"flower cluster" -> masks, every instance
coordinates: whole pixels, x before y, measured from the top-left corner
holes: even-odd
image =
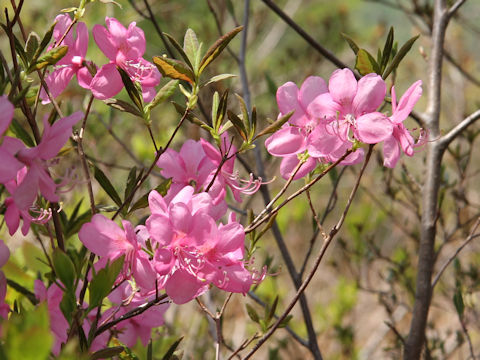
[[[72,25],[72,20],[67,14],[57,16],[53,34],[55,41],[55,46],[62,45],[68,45],[67,54],[56,64],[55,69],[47,76],[45,80],[51,94],[54,98],[61,94],[75,74],[81,87],[91,90],[95,97],[102,100],[113,97],[121,91],[124,85],[117,67],[125,70],[132,80],[141,83],[145,103],[151,101],[155,95],[155,87],[159,84],[161,76],[157,68],[142,57],[145,51],[146,45],[144,32],[133,22],[126,28],[114,18],[106,18],[107,29],[100,25],[95,25],[92,31],[95,42],[110,62],[104,65],[92,76],[87,66],[85,58],[88,46],[89,36],[85,23],[79,21],[75,29],[76,38],[74,38],[74,31],[67,31]],[[51,102],[43,88],[40,95],[44,103]],[[53,48],[53,43],[49,48]]]
[[[48,169],[49,161],[55,157],[71,135],[73,125],[77,123],[83,116],[81,112],[77,112],[69,116],[60,119],[51,126],[45,117],[42,138],[36,147],[27,148],[20,139],[4,136],[0,149],[0,162],[1,166],[0,177],[0,183],[4,185],[11,196],[5,200],[6,209],[5,216],[5,221],[11,235],[16,231],[19,225],[20,217],[23,221],[22,234],[27,235],[31,221],[43,222],[49,219],[48,210],[41,210],[34,206],[38,193],[51,202],[58,202],[59,198],[57,188],[63,184],[56,184],[50,175]],[[0,110],[3,110],[0,127],[0,136],[5,132],[13,118],[13,105],[3,95],[0,99]],[[36,216],[31,215],[36,212]]]
[[[281,116],[295,110],[292,116],[283,128],[268,138],[265,143],[267,150],[273,155],[283,158],[280,170],[283,178],[289,178],[300,162],[299,155],[308,153],[308,158],[293,178],[301,178],[314,169],[318,163],[337,162],[353,144],[355,140],[369,144],[384,142],[385,166],[394,167],[400,155],[399,148],[401,147],[407,156],[411,156],[416,145],[408,130],[403,126],[403,122],[412,110],[422,93],[421,80],[414,83],[403,96],[397,107],[394,90],[392,87],[392,110],[393,114],[389,117],[377,110],[384,101],[387,87],[384,81],[378,74],[368,74],[357,81],[350,69],[338,69],[331,75],[328,86],[322,78],[313,76],[306,79],[299,90],[292,81],[282,85],[277,92],[277,101]],[[341,165],[355,164],[363,159],[363,149],[360,148],[342,160]]]

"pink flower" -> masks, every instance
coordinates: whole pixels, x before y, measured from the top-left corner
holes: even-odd
[[[207,291],[210,283],[227,291],[246,293],[253,282],[253,276],[244,266],[243,260],[244,254],[244,231],[242,226],[231,218],[229,224],[217,226],[214,219],[210,214],[212,199],[207,193],[193,195],[194,189],[188,186],[179,192],[175,198],[168,205],[160,195],[154,191],[150,193],[149,202],[152,215],[146,220],[146,226],[153,241],[155,252],[154,263],[155,269],[161,276],[165,276],[165,291],[175,303],[182,304],[187,302]]]
[[[143,93],[143,97],[146,102],[151,101],[155,95],[155,86],[159,84],[161,75],[156,67],[142,57],[145,51],[146,45],[144,31],[137,27],[135,22],[130,23],[127,30],[117,19],[106,17],[106,21],[107,29],[99,25],[94,25],[93,32],[94,39],[101,51],[110,59],[110,63],[102,66],[94,77],[90,85],[93,95],[97,98],[102,100],[110,98],[116,95],[123,88],[123,84],[120,74],[116,68],[118,66],[127,72],[133,81],[137,81],[142,85]]]
[[[114,327],[117,332],[117,338],[128,347],[133,347],[136,343],[139,338],[146,347],[151,336],[152,329],[163,325],[164,321],[164,314],[170,305],[167,303],[153,306],[141,314],[121,322]],[[118,304],[119,308],[117,312],[114,306],[105,312],[103,318],[108,318],[109,313],[115,312],[111,319],[117,318],[155,298],[154,296],[144,297],[137,292],[133,292],[130,284],[124,283],[117,288],[109,297],[112,302]]]
[[[49,202],[57,202],[59,199],[56,193],[57,185],[50,176],[47,171],[47,160],[54,158],[66,142],[71,134],[73,125],[79,121],[84,115],[80,112],[76,112],[70,116],[60,119],[51,126],[45,117],[44,122],[44,130],[41,142],[36,147],[30,148],[26,148],[17,139],[8,143],[7,150],[16,156],[17,160],[21,162],[28,169],[25,176],[14,192],[13,198],[18,208],[24,210],[28,209],[34,202],[39,191]]]
[[[207,185],[207,179],[211,172],[215,170],[215,166],[206,155],[200,142],[189,139],[182,146],[179,153],[171,149],[167,149],[157,162],[157,166],[161,168],[161,175],[172,180],[172,184],[168,192],[167,201],[172,198],[182,189],[186,186],[192,186],[198,192],[203,191]]]
[[[390,118],[394,126],[392,135],[385,139],[383,148],[384,162],[384,166],[391,168],[394,168],[400,156],[400,147],[406,155],[411,157],[414,153],[413,149],[416,145],[413,138],[408,130],[403,124],[403,122],[408,116],[419,99],[422,94],[422,81],[419,80],[412,85],[410,87],[401,98],[397,107],[395,90],[392,86],[392,114]]]
[[[15,157],[15,153],[12,151],[11,146],[12,142],[17,142],[17,144],[23,144],[19,140],[7,137],[5,137],[2,144],[0,147],[0,183],[4,184],[9,181],[15,178],[17,173],[23,166]],[[0,97],[0,138],[8,128],[12,120],[14,112],[14,106],[9,101],[7,97],[4,95]]]
[[[104,266],[108,260],[112,261],[124,255],[125,257],[124,268],[122,274],[122,279],[129,279],[133,275],[138,285],[142,287],[144,291],[155,290],[155,280],[157,276],[147,256],[141,250],[142,244],[138,242],[136,233],[131,223],[127,221],[122,221],[123,229],[115,223],[99,213],[93,216],[91,221],[83,225],[79,232],[79,240],[91,251],[102,258],[97,263],[96,269]]]
[[[35,295],[40,302],[46,301],[49,314],[50,324],[50,329],[55,338],[52,348],[52,353],[57,356],[60,353],[61,345],[67,342],[68,336],[67,332],[69,328],[69,325],[60,308],[60,304],[63,296],[63,291],[58,285],[52,284],[47,290],[42,280],[35,280],[34,287]]]
[[[383,114],[375,111],[383,102],[386,92],[386,85],[382,78],[376,74],[369,74],[363,77],[357,82],[351,70],[347,69],[335,70],[329,80],[329,92],[318,96],[309,106],[309,112],[316,117],[325,119],[330,123],[334,125],[334,130],[342,140],[350,140],[351,133],[357,139],[362,142],[370,144],[374,144],[382,141],[389,137],[393,131],[393,125],[389,119]]]
[[[62,93],[74,75],[77,75],[77,79],[80,86],[88,89],[92,78],[88,70],[84,65],[84,60],[87,50],[89,37],[86,25],[82,22],[78,22],[75,30],[70,30],[60,45],[68,45],[68,52],[55,66],[55,70],[48,75],[45,80],[49,90],[54,98]],[[56,43],[62,38],[72,22],[68,14],[63,14],[56,17],[56,24],[54,28],[53,37]],[[40,94],[43,104],[49,103],[50,101],[43,87]],[[54,48],[52,44],[48,49]],[[74,33],[76,33],[76,39],[74,39]]]

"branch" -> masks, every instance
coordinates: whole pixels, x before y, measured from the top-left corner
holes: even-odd
[[[480,110],[477,110],[461,122],[438,140],[439,144],[439,146],[441,146],[445,148],[458,136],[469,126],[479,119],[480,119]]]
[[[437,274],[434,279],[431,286],[432,288],[433,289],[446,269],[449,265],[468,244],[475,238],[479,236],[479,235],[475,233],[477,229],[480,224],[480,216],[475,223],[470,233],[467,238],[448,259],[442,266],[438,273]]]
[[[290,312],[291,311],[310,282],[315,274],[324,256],[329,245],[342,226],[359,186],[362,176],[370,159],[373,148],[373,145],[369,145],[369,150],[366,156],[364,164],[363,164],[356,182],[352,190],[342,215],[336,225],[332,228],[322,246],[311,270],[302,284],[297,291],[296,295],[294,297],[283,313],[268,331],[257,343],[254,347],[242,360],[248,360],[273,334],[278,327]]]

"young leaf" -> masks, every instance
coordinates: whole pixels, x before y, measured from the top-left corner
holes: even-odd
[[[190,62],[194,62],[195,60],[199,45],[197,37],[194,31],[190,28],[188,28],[185,35],[184,40],[184,44],[183,48],[186,54],[190,61]]]
[[[194,83],[195,76],[192,71],[188,68],[186,64],[180,61],[159,56],[155,56],[153,59],[154,63],[157,67],[163,76],[168,77],[173,79],[184,80],[190,83]]]
[[[390,64],[385,71],[382,76],[383,79],[386,79],[390,73],[396,69],[401,61],[410,50],[413,45],[420,35],[417,35],[406,42],[395,55]]]
[[[217,116],[219,105],[219,95],[217,91],[215,91],[215,92],[212,99],[212,105],[211,116],[213,128],[218,132],[218,130],[220,126],[221,125],[217,123]]]
[[[210,79],[210,80],[200,86],[203,87],[216,82],[231,78],[236,77],[237,77],[237,75],[231,74],[222,74],[214,76]]]
[[[345,39],[352,50],[355,54],[356,56],[359,50],[360,50],[359,46],[355,43],[353,39],[344,33],[341,33],[341,36]]]
[[[32,63],[36,62],[36,60],[47,46],[51,40],[56,22],[51,25],[51,26],[44,36],[39,46],[36,50],[34,55],[32,59]]]
[[[123,112],[127,112],[141,118],[143,117],[141,113],[137,108],[126,102],[118,99],[112,98],[108,99],[102,101],[109,106]]]
[[[137,88],[126,71],[121,68],[117,66],[117,69],[121,75],[122,81],[128,94],[130,98],[136,106],[140,114],[142,114],[143,110],[143,96],[141,91],[142,90]]]
[[[26,42],[25,49],[26,56],[28,61],[31,61],[35,53],[39,46],[41,40],[39,36],[35,32],[31,32],[28,37]]]
[[[25,144],[31,147],[34,147],[35,145],[34,141],[28,133],[20,124],[16,119],[12,119],[11,125],[10,126],[10,130],[15,134],[17,138],[21,139]]]
[[[269,324],[273,318],[274,315],[278,304],[278,299],[279,301],[278,295],[277,295],[274,300],[271,306],[267,306],[265,309],[266,315],[265,313],[265,317],[267,324]]]
[[[191,110],[187,115],[187,120],[194,124],[203,128],[209,131],[211,130],[211,127],[209,126],[193,114]],[[184,112],[185,114],[186,109],[185,107],[175,102],[172,102],[177,112],[178,113],[183,116]]]
[[[235,114],[231,111],[229,110],[227,111],[228,117],[234,126],[237,131],[244,141],[247,141],[247,132],[244,124],[242,120]]]
[[[173,359],[173,355],[178,346],[183,339],[183,336],[182,336],[172,344],[162,358],[162,360],[169,360]]]
[[[134,165],[130,171],[127,180],[124,193],[124,201],[126,201],[136,184],[139,179],[137,176],[136,171],[137,173],[137,169]],[[128,203],[123,207],[128,209],[129,203]]]
[[[49,65],[53,65],[57,63],[61,59],[65,56],[68,50],[68,46],[64,45],[53,48],[44,55],[37,60],[29,67],[27,73],[31,73],[35,70],[39,70]]]
[[[60,280],[66,288],[72,290],[76,277],[76,273],[75,268],[73,263],[67,254],[60,249],[56,248],[53,253],[52,258],[53,266],[56,274]]]
[[[247,313],[251,320],[257,323],[259,323],[260,318],[259,317],[258,313],[256,311],[251,305],[247,304],[246,303],[246,307]]]
[[[279,118],[274,122],[259,132],[255,137],[255,139],[256,139],[267,134],[270,134],[275,132],[281,128],[290,118],[293,114],[295,110],[293,110],[288,113],[284,115]]]
[[[171,96],[172,96],[178,86],[179,82],[179,80],[171,80],[160,89],[157,93],[153,100],[146,106],[147,110],[150,110],[159,104],[165,101]]]
[[[380,70],[383,71],[385,70],[387,64],[390,57],[393,45],[394,37],[394,29],[395,28],[391,27],[388,34],[382,54],[382,58],[380,64]]]
[[[116,347],[111,347],[102,349],[95,352],[90,356],[90,360],[113,358],[120,354],[124,351],[124,347],[122,346],[114,346]]]
[[[206,67],[220,54],[229,43],[239,32],[243,30],[243,26],[239,26],[241,27],[237,27],[217,40],[207,51],[207,52],[202,59],[200,63],[199,74],[201,74]]]
[[[370,73],[379,73],[379,67],[377,63],[373,57],[370,53],[363,49],[359,49],[356,59],[355,69],[357,69],[361,75],[366,75]]]
[[[68,322],[70,325],[72,320],[72,315],[74,312],[76,308],[76,297],[74,292],[73,289],[68,289],[63,295],[62,299],[60,303],[60,308],[65,318]]]
[[[281,322],[278,327],[279,328],[286,328],[284,327],[288,326],[289,321],[293,318],[293,315],[287,315]]]
[[[457,312],[459,316],[459,317],[463,317],[465,307],[464,304],[463,298],[460,289],[459,290],[458,288],[453,297],[453,301]]]
[[[151,191],[149,191],[136,201],[132,207],[130,208],[129,213],[139,209],[144,208],[148,206],[148,196],[150,192]],[[172,183],[172,179],[168,179],[163,181],[160,185],[158,185],[155,189],[160,195],[165,196],[167,193]]]
[[[101,186],[114,202],[119,206],[121,206],[122,202],[120,198],[120,197],[108,178],[106,176],[98,167],[94,165],[94,176]]]
[[[190,68],[193,71],[194,68],[187,55],[182,47],[177,41],[176,39],[169,34],[164,32],[163,34],[165,35],[170,42],[175,48],[179,53],[186,63]]]

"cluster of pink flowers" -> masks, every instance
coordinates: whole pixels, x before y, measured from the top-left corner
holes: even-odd
[[[132,80],[141,83],[144,101],[149,103],[155,95],[155,87],[159,84],[161,75],[154,65],[143,58],[146,47],[145,33],[133,22],[126,28],[115,18],[106,18],[107,29],[100,25],[95,25],[92,31],[96,44],[110,61],[97,70],[93,78],[88,69],[85,58],[87,50],[89,37],[85,23],[79,22],[76,26],[76,40],[73,31],[66,32],[73,22],[67,14],[57,16],[53,36],[58,45],[68,45],[67,54],[56,64],[56,68],[46,78],[46,82],[53,97],[56,97],[62,93],[75,74],[79,85],[90,90],[95,97],[101,100],[111,98],[120,92],[124,86],[120,74],[117,69],[118,67],[126,71]],[[48,103],[49,99],[46,92],[42,89],[41,97],[44,103]]]
[[[413,148],[417,145],[403,123],[422,94],[421,81],[415,82],[402,97],[397,107],[394,88],[392,88],[392,115],[388,116],[377,111],[384,100],[387,88],[386,83],[378,74],[368,74],[357,81],[350,69],[338,69],[331,75],[328,86],[322,78],[313,76],[306,79],[299,90],[293,82],[288,82],[280,87],[277,92],[277,101],[281,116],[293,110],[294,114],[282,128],[266,140],[266,148],[272,155],[282,157],[280,172],[284,178],[289,178],[299,162],[299,155],[308,152],[308,158],[295,175],[295,179],[301,178],[314,169],[318,163],[325,163],[337,161],[351,148],[355,140],[369,144],[384,142],[384,166],[395,167],[400,155],[400,147],[408,157],[413,155]],[[364,151],[360,148],[345,158],[340,164],[344,165],[358,163],[363,159]]]
[[[36,147],[27,148],[21,140],[4,135],[0,148],[0,184],[3,184],[11,196],[5,200],[6,211],[5,219],[10,235],[14,234],[19,225],[20,219],[23,219],[22,234],[27,235],[31,221],[43,223],[49,219],[49,211],[34,206],[38,193],[51,202],[59,202],[58,189],[63,184],[56,184],[50,175],[48,169],[50,160],[54,158],[65,144],[72,133],[72,128],[83,116],[81,112],[77,112],[69,116],[60,119],[50,126],[46,117],[43,122],[44,128],[41,140]],[[0,99],[0,109],[2,113],[0,128],[0,139],[12,120],[14,107],[4,95]]]
[[[117,281],[134,280],[135,286],[131,291],[136,291],[137,296],[149,297],[163,288],[174,303],[183,304],[204,293],[212,285],[229,292],[246,293],[254,282],[260,281],[263,275],[246,268],[244,260],[244,242],[245,234],[242,225],[235,221],[234,215],[230,214],[227,225],[219,222],[219,215],[214,206],[212,197],[206,192],[196,193],[193,187],[185,185],[169,202],[153,189],[149,196],[149,206],[151,214],[146,221],[146,226],[140,225],[134,229],[130,222],[122,220],[123,230],[114,222],[99,214],[95,215],[89,223],[84,224],[79,233],[79,238],[88,249],[101,257],[97,266],[104,266],[108,260],[113,261],[121,256],[125,256],[124,268]]]

